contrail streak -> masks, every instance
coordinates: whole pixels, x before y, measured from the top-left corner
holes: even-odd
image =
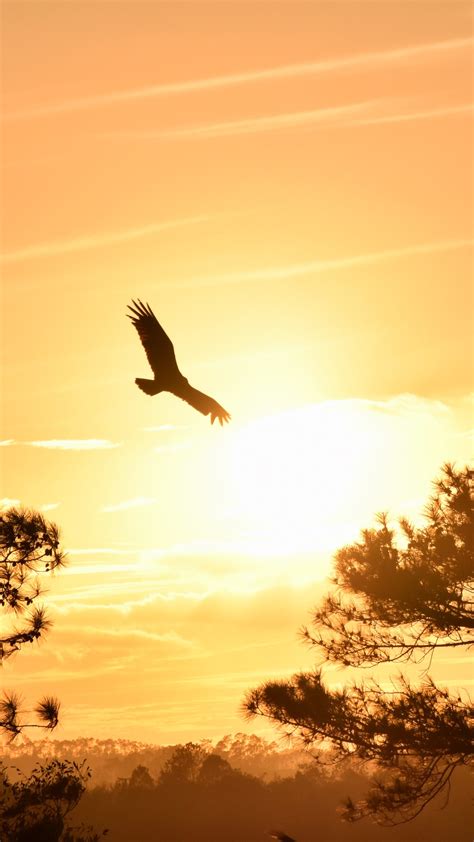
[[[234,273],[199,278],[174,284],[174,286],[191,287],[196,285],[203,286],[277,280],[310,275],[332,270],[343,269],[395,259],[425,254],[454,251],[474,246],[474,239],[460,239],[420,244],[339,258],[309,261],[304,263],[279,266]]]
[[[344,123],[345,126],[358,126],[384,124],[406,122],[436,118],[441,117],[468,114],[474,112],[474,103],[468,103],[455,106],[448,106],[429,110],[391,115],[386,115],[378,117],[357,118]]]
[[[102,439],[54,439],[52,440],[40,440],[24,442],[24,444],[40,448],[64,450],[84,451],[97,450],[104,450],[113,449],[121,446],[121,443],[115,443],[111,441]]]
[[[197,224],[209,221],[209,216],[202,215],[192,217],[150,224],[145,226],[97,235],[88,235],[65,241],[56,241],[29,246],[13,251],[0,254],[0,263],[9,264],[36,258],[45,258],[117,244],[150,236],[167,230],[184,226]]]
[[[292,112],[240,120],[189,126],[181,128],[139,132],[116,132],[109,136],[130,139],[157,140],[199,138],[205,139],[209,138],[233,135],[249,134],[288,128],[308,126],[317,123],[338,121],[342,117],[360,113],[381,104],[382,100],[369,100],[347,105],[316,109],[299,112]],[[350,125],[350,121],[343,124]]]
[[[45,117],[149,99],[160,97],[195,93],[237,86],[246,84],[287,79],[347,70],[360,69],[402,62],[414,58],[446,53],[472,47],[474,38],[457,38],[446,40],[420,44],[383,51],[370,52],[310,62],[282,65],[276,67],[178,82],[163,83],[132,89],[67,100],[55,103],[41,105],[4,114],[3,121],[14,121]]]

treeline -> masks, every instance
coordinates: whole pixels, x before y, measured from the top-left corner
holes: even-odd
[[[338,807],[348,794],[359,798],[367,788],[367,778],[362,769],[357,770],[348,764],[345,769],[309,764],[290,776],[266,780],[232,767],[228,761],[198,744],[189,743],[175,748],[156,778],[144,765],[137,766],[128,777],[119,779],[112,785],[97,786],[87,790],[73,816],[75,823],[82,822],[109,829],[110,842],[265,842],[272,830],[283,832],[300,842],[396,842],[446,842],[449,838],[461,842],[471,842],[472,823],[469,814],[471,790],[467,771],[459,768],[449,803],[445,804],[443,800],[430,804],[417,819],[403,826],[383,828],[366,819],[350,825],[338,816]]]
[[[118,778],[128,778],[137,766],[145,766],[156,780],[166,763],[179,746],[173,745],[162,746],[120,739],[110,739],[80,738],[72,740],[57,740],[47,739],[34,741],[24,735],[18,740],[4,747],[3,765],[13,765],[26,775],[39,765],[43,765],[51,759],[68,760],[81,762],[85,759],[92,773],[92,780],[95,785],[114,784]],[[227,735],[215,743],[202,739],[198,744],[205,752],[217,754],[234,768],[251,775],[269,780],[278,777],[291,776],[309,757],[303,750],[273,741],[268,741],[252,734],[237,733],[233,735]]]
[[[9,780],[25,781],[24,809],[17,797],[13,823],[7,818],[5,839],[38,841],[39,825],[32,827],[33,837],[12,831],[24,813],[27,828],[31,823],[31,815],[39,813],[43,823],[48,816],[63,815],[69,827],[89,826],[98,834],[77,833],[66,838],[73,840],[97,840],[106,827],[111,842],[267,842],[271,831],[284,833],[298,842],[434,842],[471,842],[472,817],[470,813],[472,786],[467,768],[456,769],[448,804],[442,796],[432,801],[414,821],[395,827],[382,827],[367,819],[352,824],[342,821],[339,810],[349,794],[353,798],[363,797],[374,769],[348,760],[344,765],[333,765],[329,751],[316,763],[312,755],[284,744],[270,743],[254,735],[236,734],[213,745],[208,741],[175,746],[153,746],[121,740],[25,741],[23,745],[11,743],[2,759],[5,772]],[[87,764],[96,770],[90,781],[87,775]],[[44,839],[62,838],[47,834]],[[24,771],[18,776],[15,767]]]

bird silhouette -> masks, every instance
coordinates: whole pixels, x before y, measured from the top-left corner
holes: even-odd
[[[149,363],[154,374],[154,379],[136,378],[135,382],[142,391],[151,396],[164,391],[168,391],[185,401],[204,415],[210,415],[212,425],[217,417],[222,427],[224,422],[228,422],[231,416],[220,404],[211,397],[193,388],[179,370],[176,359],[173,344],[161,326],[148,304],[144,304],[138,299],[132,302],[133,306],[127,305],[132,314],[127,313],[138,333]]]

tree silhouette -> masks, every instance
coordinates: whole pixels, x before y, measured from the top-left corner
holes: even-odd
[[[55,759],[44,765],[35,767],[28,777],[20,775],[15,782],[11,783],[4,769],[1,784],[0,811],[0,822],[1,838],[13,842],[73,842],[98,842],[107,831],[98,834],[89,826],[72,827],[65,824],[66,816],[76,807],[84,792],[86,780],[90,777],[90,770],[84,767],[84,763],[79,764],[69,761],[62,761]]]
[[[425,512],[427,525],[420,529],[401,518],[399,535],[389,528],[387,515],[379,515],[379,528],[362,531],[362,541],[339,550],[335,557],[334,589],[313,613],[313,631],[303,628],[303,640],[318,648],[325,658],[346,666],[365,667],[387,662],[428,660],[428,665],[436,651],[472,645],[474,641],[473,472],[467,467],[459,471],[446,463]],[[472,762],[474,708],[469,700],[437,686],[427,675],[417,688],[403,674],[393,682],[393,691],[387,693],[375,679],[352,684],[338,691],[326,688],[321,670],[294,675],[289,681],[271,681],[248,693],[243,705],[248,716],[261,715],[268,717],[288,731],[298,734],[308,746],[331,747],[335,760],[351,757],[375,762],[380,771],[365,799],[356,803],[348,798],[343,815],[350,821],[371,814],[380,824],[396,824],[413,819],[430,801],[443,791],[447,797],[454,769]]]
[[[10,656],[24,645],[38,640],[51,625],[43,606],[36,604],[42,592],[40,576],[52,572],[65,564],[65,557],[60,545],[58,527],[44,518],[39,512],[24,509],[10,508],[0,513],[0,605],[4,610],[6,622],[11,619],[10,624],[0,638],[0,661]],[[45,696],[35,707],[38,723],[22,723],[20,714],[21,700],[17,694],[4,692],[0,702],[0,728],[13,739],[17,736],[24,727],[39,727],[53,729],[58,724],[59,702],[54,698]]]
[[[171,757],[165,763],[159,778],[161,784],[172,784],[174,785],[194,782],[198,780],[202,765],[208,755],[206,751],[200,744],[189,742],[183,745],[178,745],[175,749]]]
[[[133,788],[150,789],[155,785],[155,783],[147,767],[141,764],[134,768],[129,780],[129,786]]]
[[[235,777],[235,771],[232,767],[229,762],[216,753],[210,753],[203,761],[200,768],[198,778],[198,782],[207,786],[215,786],[221,784],[224,778]]]

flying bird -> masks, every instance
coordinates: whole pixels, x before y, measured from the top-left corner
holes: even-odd
[[[168,391],[185,401],[204,415],[210,415],[212,425],[217,417],[222,427],[224,422],[228,422],[231,416],[220,404],[211,397],[193,388],[181,373],[178,367],[172,342],[163,329],[148,304],[143,304],[138,298],[136,302],[132,300],[133,306],[127,305],[132,314],[127,313],[138,333],[149,363],[154,374],[154,379],[136,378],[135,382],[142,391],[151,396],[164,391]]]

